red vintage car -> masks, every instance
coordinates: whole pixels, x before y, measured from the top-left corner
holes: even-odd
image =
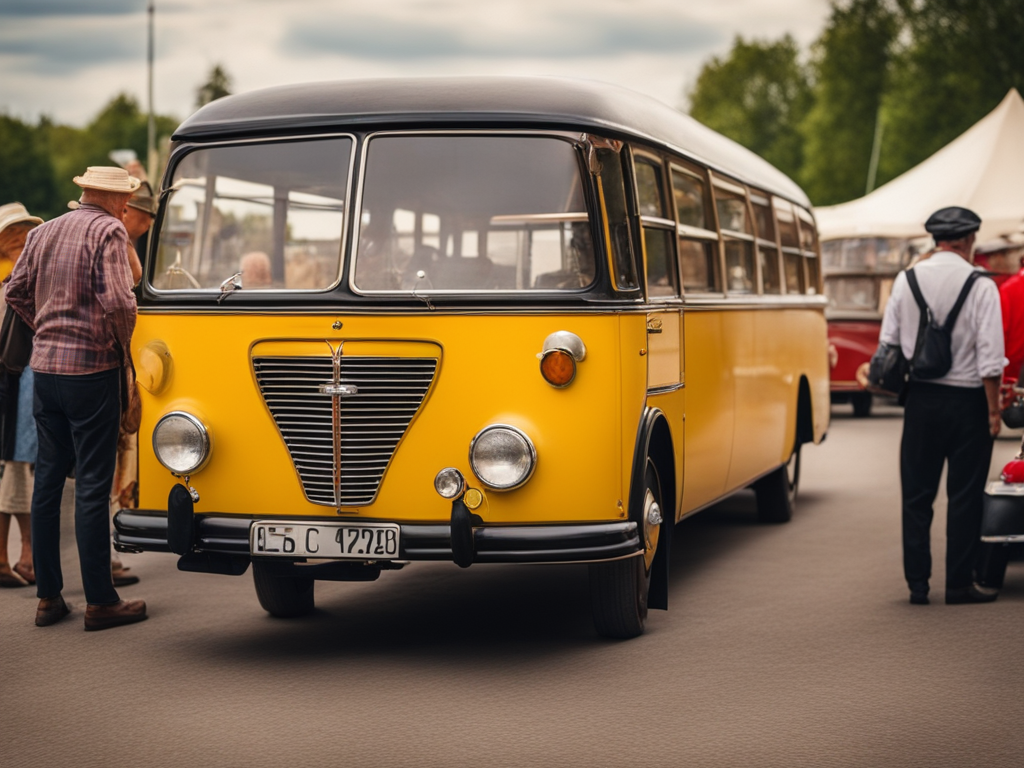
[[[921,244],[904,239],[870,237],[833,240],[822,242],[822,261],[825,291],[830,303],[826,313],[830,345],[832,403],[852,403],[855,417],[865,417],[871,413],[872,395],[864,389],[867,366],[877,347],[883,313],[896,275],[913,258]]]

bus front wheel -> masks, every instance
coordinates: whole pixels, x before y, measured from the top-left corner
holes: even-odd
[[[292,618],[306,615],[314,610],[314,578],[297,578],[282,576],[273,573],[269,564],[254,559],[252,564],[255,589],[261,606],[272,616],[280,618]]]
[[[660,485],[654,465],[648,460],[645,476],[645,488],[642,521],[645,553],[622,560],[591,564],[589,573],[593,621],[597,632],[604,637],[622,639],[637,637],[643,633],[647,614],[652,562],[658,547],[662,515]]]

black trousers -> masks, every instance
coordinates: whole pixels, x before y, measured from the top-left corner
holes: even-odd
[[[35,373],[34,410],[39,442],[31,516],[33,553],[39,598],[56,597],[63,589],[60,555],[60,506],[65,480],[72,467],[76,470],[75,495],[75,523],[80,565],[86,601],[91,604],[113,604],[120,600],[111,579],[109,505],[115,467],[120,415],[120,370],[116,369],[78,376]]]
[[[947,481],[948,512],[947,517],[946,589],[963,588],[972,585],[978,549],[984,490],[990,465],[993,442],[989,429],[987,400],[983,388],[962,388],[912,381],[906,402],[903,434],[901,447],[902,523],[905,577],[911,589],[926,591],[931,573],[930,528],[933,516],[933,503],[938,491],[943,464],[948,462]]]

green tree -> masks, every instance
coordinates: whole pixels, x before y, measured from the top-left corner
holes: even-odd
[[[714,57],[704,65],[689,95],[690,113],[694,118],[752,150],[789,175],[798,178],[803,164],[803,141],[798,129],[811,106],[811,90],[807,70],[800,62],[799,51],[793,38],[788,35],[775,42],[745,41],[738,35],[730,52],[726,58]]]
[[[114,97],[84,129],[58,125],[47,125],[41,132],[41,138],[46,143],[53,165],[58,196],[61,200],[56,211],[66,210],[66,202],[79,197],[81,190],[72,181],[73,177],[82,173],[89,165],[110,165],[109,152],[115,149],[133,149],[139,158],[146,158],[148,136],[147,115],[140,110],[137,100],[131,96],[123,93]],[[178,124],[176,118],[158,115],[155,120],[158,137],[169,136]]]
[[[879,168],[879,183],[891,179],[925,159],[956,137],[994,108],[1012,86],[1024,92],[1024,2],[1014,0],[899,0],[906,24],[906,42],[897,53],[891,69],[891,80],[884,99],[885,134]]]
[[[206,82],[197,89],[196,107],[202,107],[213,101],[231,94],[232,81],[230,77],[219,63],[211,69]]]
[[[56,191],[52,164],[46,146],[40,141],[37,129],[15,118],[0,114],[0,205],[16,201],[24,204],[30,213],[48,218],[52,216],[52,206]]]
[[[890,55],[900,27],[899,11],[888,0],[844,0],[833,3],[830,18],[822,34],[813,46],[811,66],[814,83],[814,104],[800,129],[804,137],[804,165],[799,177],[812,201],[818,205],[827,205],[846,201],[864,195],[865,191],[876,123],[884,92]]]

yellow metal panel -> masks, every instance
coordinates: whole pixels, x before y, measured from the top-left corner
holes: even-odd
[[[446,521],[451,507],[432,490],[435,473],[447,465],[459,468],[486,499],[478,512],[488,523],[562,522],[621,518],[618,502],[626,497],[624,452],[608,449],[632,443],[643,400],[644,315],[456,316],[451,315],[377,316],[190,315],[143,313],[132,343],[136,352],[152,341],[164,341],[173,360],[173,378],[159,396],[144,392],[140,464],[141,508],[163,509],[174,478],[155,459],[150,448],[153,425],[165,412],[178,409],[192,412],[208,426],[213,446],[210,463],[191,479],[201,496],[197,511],[261,515],[336,515],[335,509],[307,502],[290,458],[255,383],[250,356],[250,345],[260,340],[260,350],[271,349],[271,340],[288,340],[274,352],[315,349],[344,341],[346,353],[378,354],[400,341],[416,356],[426,349],[439,349],[442,359],[431,391],[392,459],[375,502],[363,508],[344,508],[340,514],[405,521]],[[524,430],[535,443],[539,458],[534,476],[520,489],[504,493],[487,490],[471,473],[468,457],[469,443],[481,427],[504,422]],[[551,387],[540,377],[538,357],[544,338],[555,330],[571,330],[583,339],[588,349],[574,382],[564,390]],[[620,354],[630,355],[629,373],[620,375]],[[342,331],[331,330],[333,321],[343,322]],[[619,391],[625,379],[630,396]]]
[[[686,368],[686,434],[684,467],[683,512],[703,506],[724,494],[732,450],[734,423],[734,389],[733,372],[729,363],[734,355],[726,348],[734,342],[726,336],[725,312],[703,311],[686,314],[684,329]]]

